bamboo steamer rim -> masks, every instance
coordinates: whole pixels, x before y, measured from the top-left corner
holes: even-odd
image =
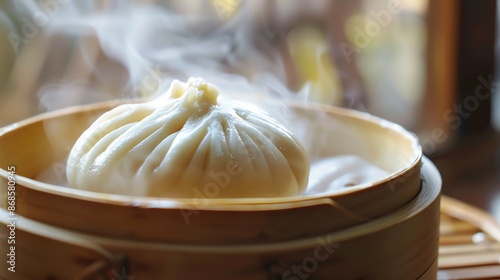
[[[411,143],[413,153],[411,160],[397,170],[382,179],[348,188],[342,191],[319,194],[269,198],[209,198],[207,204],[202,206],[202,210],[228,210],[228,206],[234,211],[253,211],[261,209],[287,209],[291,203],[295,207],[326,204],[331,204],[338,207],[334,200],[336,196],[348,195],[375,185],[382,184],[403,177],[421,165],[423,154],[422,149],[415,134],[405,130],[402,126],[367,113],[354,110],[317,104],[305,104],[297,102],[286,102],[294,108],[315,109],[324,113],[331,113],[381,126],[384,129],[395,131]],[[97,202],[118,205],[129,205],[146,208],[171,208],[200,209],[200,205],[193,202],[193,198],[186,198],[144,197],[110,194],[101,193],[59,186],[34,180],[17,174],[15,179],[21,184],[32,189],[49,193],[77,199],[85,199]],[[116,100],[86,105],[75,106],[38,115],[0,129],[0,137],[18,128],[49,119],[72,113],[82,113],[112,108],[121,104],[143,102],[144,100],[131,99],[133,100]],[[10,174],[4,169],[0,167],[0,176],[6,177]],[[279,102],[267,102],[271,104]]]
[[[406,205],[395,211],[372,221],[367,222],[345,229],[324,235],[305,238],[296,240],[265,244],[221,245],[202,245],[170,244],[162,242],[154,242],[123,240],[82,233],[45,224],[24,217],[18,216],[17,228],[34,234],[95,250],[106,256],[111,255],[97,244],[105,244],[111,247],[118,247],[139,248],[154,251],[187,252],[208,254],[212,253],[239,254],[275,252],[286,252],[292,250],[306,249],[317,246],[319,238],[328,238],[329,242],[343,242],[380,232],[389,227],[408,221],[417,215],[421,215],[424,210],[439,202],[442,180],[439,172],[433,163],[424,156],[421,174],[423,178],[421,190],[416,198]],[[439,225],[438,221],[431,222],[435,213],[428,212],[426,220],[429,220],[428,227]],[[7,210],[0,208],[0,222],[7,224]]]

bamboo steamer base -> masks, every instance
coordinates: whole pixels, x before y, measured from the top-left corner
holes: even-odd
[[[500,279],[500,224],[490,215],[483,211],[459,201],[443,196],[441,204],[441,214],[439,260],[439,266],[438,279],[443,280],[460,279]]]
[[[103,279],[119,279],[178,279],[306,279],[354,279],[436,279],[436,266],[439,232],[439,196],[441,183],[439,174],[431,162],[425,159],[422,171],[423,181],[421,191],[415,199],[398,210],[375,220],[325,235],[271,244],[208,246],[173,244],[112,239],[104,236],[86,234],[39,223],[19,216],[16,233],[16,273],[7,272],[4,253],[0,258],[2,265],[0,276],[6,279]],[[0,215],[2,223],[7,223],[4,209]],[[4,244],[6,233],[2,232],[2,243]],[[296,267],[301,267],[300,272],[293,272]],[[123,274],[135,277],[127,278]],[[7,227],[2,225],[2,231]]]
[[[429,161],[421,172],[422,154],[415,137],[398,126],[362,113],[320,106],[292,106],[300,116],[293,125],[306,127],[309,155],[318,158],[347,154],[360,155],[391,173],[387,178],[365,186],[352,187],[340,193],[265,199],[210,199],[209,204],[200,208],[191,200],[121,196],[72,189],[33,180],[37,174],[55,162],[65,162],[66,149],[98,115],[117,104],[105,103],[74,108],[39,116],[5,128],[0,134],[0,222],[5,223],[7,177],[6,166],[16,165],[16,215],[18,219],[16,231],[16,274],[7,274],[5,255],[0,255],[0,276],[9,279],[127,279],[128,274],[136,279],[432,279],[436,274],[435,261],[437,257],[440,176]],[[199,212],[187,223],[179,210]],[[0,241],[4,242],[7,235],[5,225],[0,230]]]

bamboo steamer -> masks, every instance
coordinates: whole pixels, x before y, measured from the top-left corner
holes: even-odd
[[[132,197],[82,191],[44,183],[32,179],[49,166],[63,166],[69,149],[86,127],[101,114],[119,103],[108,103],[82,106],[35,117],[3,129],[0,135],[0,205],[4,212],[6,207],[7,166],[16,166],[16,214],[18,218],[18,258],[33,265],[16,274],[43,279],[53,275],[57,279],[71,279],[86,273],[92,275],[97,271],[107,271],[109,277],[124,268],[139,279],[269,279],[287,273],[293,264],[314,263],[312,258],[320,241],[338,245],[338,248],[328,247],[332,253],[309,274],[321,277],[338,275],[348,279],[359,277],[373,279],[389,279],[381,275],[412,275],[411,279],[430,273],[430,279],[435,276],[433,263],[437,255],[437,227],[439,210],[436,206],[440,187],[439,174],[431,167],[427,168],[428,181],[434,180],[434,184],[420,184],[422,154],[415,137],[398,126],[368,115],[348,110],[327,107],[292,105],[300,117],[296,120],[309,127],[312,143],[336,141],[311,151],[313,158],[344,154],[356,154],[364,157],[391,172],[388,177],[372,184],[352,188],[340,193],[269,199],[209,199],[201,205],[190,199],[167,199]],[[50,255],[54,261],[50,264],[36,261],[37,257]],[[325,121],[332,126],[318,125]]]
[[[82,191],[42,183],[31,179],[48,166],[64,169],[65,157],[78,137],[99,115],[113,107],[116,103],[103,104],[74,108],[33,118],[6,129],[0,137],[0,163],[2,168],[12,165],[17,166],[18,184],[17,213],[28,218],[53,225],[86,232],[137,240],[150,240],[190,244],[217,244],[266,243],[322,234],[371,220],[405,205],[417,195],[420,185],[421,150],[413,136],[397,126],[368,115],[346,110],[324,107],[295,107],[300,117],[295,122],[296,126],[300,126],[299,120],[309,126],[312,143],[336,141],[322,145],[324,149],[311,151],[312,157],[345,154],[358,154],[391,172],[391,176],[368,187],[362,186],[348,189],[343,193],[311,196],[269,199],[211,199],[200,205],[192,199],[169,200],[121,196]],[[292,222],[299,219],[303,222],[299,228]],[[116,222],[110,224],[110,216]],[[6,199],[0,199],[0,203],[5,203]],[[329,126],[320,125],[325,121]]]
[[[17,250],[19,267],[17,272],[9,275],[7,279],[96,279],[100,272],[108,279],[307,279],[362,279],[436,279],[437,268],[436,263],[439,233],[439,193],[441,184],[439,174],[435,168],[428,160],[424,160],[422,189],[417,197],[401,208],[379,219],[326,235],[269,244],[245,245],[191,245],[123,240],[77,232],[43,224],[23,217],[18,217],[17,229],[18,235]],[[0,223],[6,223],[6,213],[2,208]],[[0,274],[7,276],[6,269],[1,269]],[[115,278],[129,276],[135,278]],[[302,268],[297,272],[297,266]]]

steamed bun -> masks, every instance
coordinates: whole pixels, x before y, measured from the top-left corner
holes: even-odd
[[[175,80],[166,94],[148,103],[122,105],[102,115],[79,138],[70,153],[67,166],[67,178],[70,186],[80,189],[115,194],[179,198],[201,197],[206,198],[227,198],[293,196],[304,192],[307,184],[309,165],[305,152],[296,138],[281,124],[264,113],[244,104],[219,101],[217,88],[201,79],[191,78],[186,84]]]

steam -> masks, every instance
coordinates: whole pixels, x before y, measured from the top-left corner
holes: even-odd
[[[119,97],[153,96],[164,91],[174,79],[185,80],[190,77],[199,76],[216,85],[224,92],[243,94],[269,92],[292,98],[299,98],[300,94],[293,93],[284,85],[286,78],[283,62],[260,21],[256,21],[248,0],[241,3],[237,14],[228,20],[221,19],[210,1],[204,1],[203,13],[181,14],[163,5],[133,1],[109,1],[100,6],[88,1],[75,1],[61,6],[58,15],[52,19],[46,30],[49,34],[64,34],[72,37],[85,36],[95,36],[105,56],[123,66],[128,77],[121,90]],[[39,95],[42,102],[49,110],[55,99],[46,96],[57,96],[57,90],[52,86],[40,88]],[[82,57],[93,57],[92,50],[81,48]],[[67,94],[74,86],[68,83],[67,88],[60,84],[61,90]],[[88,102],[93,98],[79,98]],[[89,65],[92,59],[87,59]]]
[[[49,37],[63,36],[76,45],[72,53],[79,58],[65,67],[75,70],[79,76],[68,72],[63,79],[47,83],[39,89],[38,95],[42,106],[47,110],[53,110],[73,105],[80,105],[115,98],[154,97],[166,91],[174,79],[185,81],[190,77],[200,77],[217,86],[221,93],[242,100],[263,104],[270,99],[277,100],[322,101],[328,103],[341,101],[341,89],[339,80],[324,82],[330,77],[334,79],[331,66],[326,65],[327,46],[323,45],[316,49],[314,44],[300,44],[303,33],[315,35],[310,40],[324,41],[321,35],[314,34],[307,30],[290,39],[300,46],[298,52],[307,52],[307,59],[317,60],[312,70],[296,71],[306,80],[292,91],[289,87],[290,74],[283,54],[288,54],[286,32],[281,33],[277,20],[261,12],[267,11],[268,0],[234,2],[238,4],[228,17],[214,6],[214,1],[199,0],[185,1],[171,1],[161,4],[151,1],[54,1],[60,5],[53,6],[51,16],[44,29]],[[310,135],[311,123],[295,121],[295,116],[285,103],[273,102],[271,114],[285,124],[301,140],[312,160],[316,160],[319,147],[329,147],[331,138],[320,143]],[[67,184],[62,173],[53,168],[38,176],[41,181],[62,185]],[[341,125],[319,114],[314,123],[324,132],[325,128],[336,129]],[[356,158],[353,164],[363,175],[369,168]],[[314,90],[328,93],[333,90],[332,96],[311,97]],[[367,178],[362,176],[357,179],[353,177],[348,179],[360,184]],[[29,4],[28,9],[34,13],[39,6]],[[56,139],[50,139],[54,146],[60,146]],[[59,131],[46,125],[46,131]],[[294,1],[294,6],[300,5],[298,1]]]
[[[170,5],[135,1],[57,1],[58,5],[51,8],[50,19],[44,27],[45,37],[52,38],[62,37],[71,42],[74,47],[62,78],[45,83],[37,92],[42,110],[51,111],[71,106],[87,104],[117,98],[154,97],[165,92],[175,78],[185,82],[190,77],[200,77],[217,86],[222,94],[230,95],[236,99],[255,102],[271,99],[303,99],[307,97],[308,86],[304,86],[302,91],[293,92],[285,85],[287,77],[283,60],[273,40],[281,36],[260,14],[263,9],[256,9],[255,5],[263,6],[267,0],[241,2],[232,16],[222,18],[211,1],[169,1]],[[295,117],[284,103],[273,104],[272,116],[289,125]],[[64,173],[52,168],[41,175],[40,180],[61,185],[66,185]],[[30,5],[23,7],[33,14],[45,9],[42,5]],[[45,124],[46,134],[51,135],[58,129]],[[55,136],[48,140],[56,147],[61,146]],[[297,128],[298,134],[303,129]]]

